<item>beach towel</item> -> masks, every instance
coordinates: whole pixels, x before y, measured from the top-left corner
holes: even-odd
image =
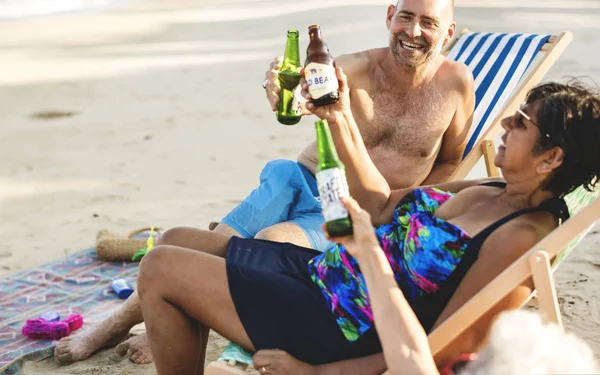
[[[62,320],[72,313],[82,314],[84,321],[83,329],[96,324],[108,317],[122,303],[110,286],[112,280],[116,278],[124,278],[133,286],[137,277],[138,263],[112,262],[103,262],[98,259],[95,249],[91,248],[68,256],[57,261],[22,271],[0,281],[0,375],[13,375],[21,373],[23,362],[27,360],[40,360],[53,355],[55,341],[29,339],[21,334],[21,329],[26,320],[38,317],[46,311],[55,310],[59,312]]]

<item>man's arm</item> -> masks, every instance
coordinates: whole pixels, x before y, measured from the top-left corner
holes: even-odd
[[[443,136],[441,149],[434,166],[422,185],[429,185],[441,183],[447,181],[461,161],[468,139],[469,132],[471,127],[475,104],[474,83],[472,74],[466,66],[460,65],[455,67],[458,71],[458,89],[459,97],[456,111],[450,124]]]

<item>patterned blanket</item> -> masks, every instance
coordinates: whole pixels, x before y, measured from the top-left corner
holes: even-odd
[[[62,320],[72,313],[82,314],[84,321],[83,329],[104,319],[122,303],[109,285],[113,278],[124,278],[134,287],[139,263],[107,263],[99,260],[93,248],[76,253],[57,261],[38,267],[22,271],[5,279],[0,279],[0,375],[15,375],[21,372],[23,362],[27,360],[39,360],[52,356],[55,342],[50,340],[33,340],[21,335],[21,329],[26,320],[38,317],[43,313],[50,310],[59,311]]]

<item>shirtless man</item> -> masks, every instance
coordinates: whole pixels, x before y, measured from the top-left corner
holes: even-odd
[[[338,57],[335,63],[343,68],[349,79],[352,110],[371,157],[393,189],[417,185],[443,182],[449,177],[460,161],[465,148],[475,102],[472,74],[465,65],[448,60],[440,54],[442,47],[453,37],[456,27],[453,17],[453,0],[401,0],[387,8],[386,23],[390,32],[389,47],[376,49]],[[261,186],[254,191],[216,227],[215,231],[227,234],[289,242],[323,251],[330,246],[321,230],[322,218],[314,174],[316,166],[316,147],[314,143],[307,147],[296,162],[280,160],[268,163],[261,175]],[[143,321],[138,295],[134,293],[117,312],[96,327],[60,341],[55,348],[55,358],[63,364],[84,359],[101,348],[122,340],[132,326]],[[117,351],[126,351],[130,358],[138,363],[148,363],[152,361],[145,335],[130,339],[117,347]],[[176,228],[164,234],[157,243],[198,248],[192,228]],[[275,83],[279,61],[275,61],[267,73],[266,93],[274,111],[276,106],[278,90]]]
[[[461,160],[465,148],[475,102],[472,73],[464,64],[448,60],[440,54],[442,48],[452,37],[457,26],[453,20],[453,0],[429,0],[425,1],[405,0],[387,8],[386,24],[390,32],[389,46],[341,56],[335,59],[336,65],[342,67],[348,77],[352,110],[372,160],[393,189],[445,182]],[[293,243],[322,251],[333,245],[325,240],[321,227],[323,220],[314,176],[317,164],[317,149],[314,141],[298,157],[298,163],[287,160],[278,160],[268,163],[261,174],[260,186],[226,216],[214,230],[224,234]],[[266,93],[273,111],[277,107],[279,89],[276,84],[280,59],[273,62],[266,76]]]

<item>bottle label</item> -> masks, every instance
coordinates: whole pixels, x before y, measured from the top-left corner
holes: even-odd
[[[310,62],[305,68],[305,78],[309,87],[308,91],[311,95],[313,99],[318,99],[325,95],[338,90],[339,86],[334,67],[328,64],[314,63]]]
[[[342,219],[348,217],[348,212],[340,200],[340,198],[349,196],[349,190],[344,171],[340,168],[331,168],[316,172],[316,177],[320,199],[322,205],[323,213],[326,222]]]

